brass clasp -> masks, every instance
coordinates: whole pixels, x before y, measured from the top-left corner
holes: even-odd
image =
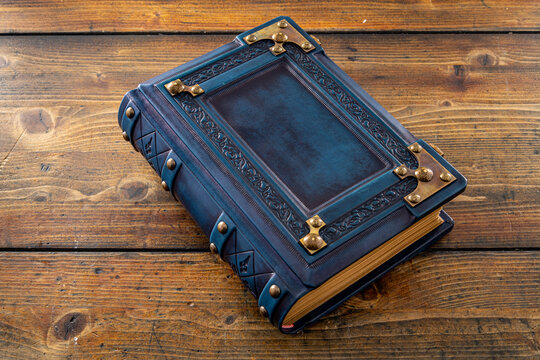
[[[319,234],[320,229],[326,225],[324,221],[317,215],[316,215],[311,218],[306,221],[306,222],[310,229],[308,234],[299,240],[300,242],[311,255],[315,253],[323,248],[327,245],[326,243]]]
[[[415,190],[404,198],[407,203],[413,207],[417,205],[457,179],[418,143],[413,143],[407,148],[417,158],[418,166],[416,169],[411,169],[404,165],[401,165],[394,170],[394,173],[401,179],[411,176],[418,179],[418,184]],[[436,151],[441,152],[440,150]]]
[[[170,82],[166,84],[165,85],[166,90],[170,93],[171,96],[174,96],[178,94],[183,92],[187,92],[194,96],[194,97],[203,93],[204,93],[204,91],[200,85],[196,84],[192,86],[185,85],[180,79],[178,79]]]
[[[306,52],[310,52],[316,47],[311,43],[295,28],[285,20],[281,20],[277,22],[253,33],[248,35],[243,38],[246,43],[250,45],[258,41],[266,39],[270,39],[274,41],[274,45],[268,49],[276,56],[285,52],[286,51],[283,45],[286,42],[294,43],[302,48]]]

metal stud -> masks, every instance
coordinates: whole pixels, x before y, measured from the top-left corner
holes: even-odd
[[[445,182],[448,182],[452,180],[452,176],[450,172],[444,172],[440,174],[440,179]]]
[[[204,93],[204,91],[200,85],[196,84],[192,86],[192,90],[193,94],[198,95]]]
[[[277,55],[281,54],[281,53],[285,52],[285,48],[279,44],[275,43],[277,44],[270,48],[273,53]]]
[[[217,226],[217,229],[221,234],[225,234],[227,232],[228,228],[227,224],[224,221],[220,221]]]
[[[312,226],[316,228],[321,227],[322,225],[322,220],[318,217],[314,217],[309,220]]]
[[[264,306],[260,306],[259,309],[260,314],[264,317],[268,317],[268,313],[265,307]]]
[[[303,42],[301,46],[304,50],[309,50],[314,47],[313,46],[312,44],[306,41],[307,42]]]
[[[307,236],[302,239],[304,239],[303,243],[306,248],[311,251],[316,251],[320,249],[324,246],[326,245],[326,244],[320,235],[312,234],[308,234]]]
[[[410,144],[409,148],[412,152],[417,153],[421,152],[423,148],[422,147],[422,146],[417,143],[415,143],[411,145]]]
[[[275,298],[279,297],[281,291],[279,287],[276,285],[274,284],[270,286],[269,291],[270,295]]]
[[[135,114],[135,112],[133,108],[132,107],[128,107],[126,110],[126,116],[129,118],[133,118],[133,117]]]
[[[166,182],[164,181],[163,180],[161,184],[164,190],[167,191],[169,190],[169,188]]]
[[[407,196],[407,198],[411,203],[415,204],[421,201],[421,196],[417,194],[411,194]]]
[[[404,165],[402,165],[395,169],[396,174],[402,176],[406,175],[408,170],[406,166]]]
[[[418,168],[415,172],[415,176],[418,180],[423,182],[427,182],[431,180],[433,176],[433,172],[430,168],[424,167],[418,167]]]
[[[218,251],[217,247],[214,243],[210,243],[209,248],[211,252],[215,254],[219,252]]]
[[[247,42],[251,43],[256,41],[257,39],[257,37],[253,34],[251,34],[246,38]]]
[[[281,32],[277,32],[272,35],[272,39],[277,43],[282,43],[288,40],[288,36],[285,34]]]
[[[129,134],[128,136],[127,132],[123,131],[125,132],[122,132],[123,139],[126,141],[127,141],[131,140],[129,138]]]
[[[176,167],[176,163],[174,159],[172,158],[170,158],[168,159],[166,164],[168,169],[172,170]]]
[[[288,25],[288,23],[284,20],[282,20],[277,23],[278,27],[282,28],[286,28]]]

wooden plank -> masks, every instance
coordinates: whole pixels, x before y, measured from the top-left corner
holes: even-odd
[[[298,359],[402,358],[419,359],[449,358],[472,359],[501,359],[534,358],[539,356],[540,300],[540,252],[433,252],[422,255],[402,265],[318,323],[296,336],[282,335],[257,313],[255,298],[248,294],[227,265],[209,254],[193,253],[69,253],[9,252],[0,254],[0,342],[4,358],[42,358],[49,359],[72,358],[143,359],[149,358]]]
[[[0,235],[0,247],[131,248],[167,248],[206,249],[207,241],[183,207],[178,205],[160,188],[158,178],[148,164],[122,140],[116,122],[116,111],[123,94],[141,82],[231,40],[231,36],[180,35],[176,36],[40,36],[1,38],[0,46],[0,160],[0,218],[5,220]],[[470,179],[468,190],[447,207],[457,224],[452,234],[436,245],[443,248],[538,248],[540,239],[538,225],[540,197],[538,190],[540,140],[538,136],[540,95],[537,90],[540,59],[540,34],[417,35],[324,35],[320,37],[328,54],[385,107],[416,135],[443,148],[451,162]]]
[[[445,1],[410,1],[405,3],[399,0],[377,1],[319,1],[313,0],[300,2],[224,1],[217,0],[172,2],[168,1],[124,1],[120,2],[100,1],[85,2],[81,1],[62,2],[30,0],[4,3],[0,6],[0,32],[4,33],[115,32],[222,32],[240,33],[282,14],[289,15],[308,31],[368,31],[391,30],[406,31],[431,30],[484,31],[539,30],[540,6],[538,1],[531,0],[511,1],[475,0]]]

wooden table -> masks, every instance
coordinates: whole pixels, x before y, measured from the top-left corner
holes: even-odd
[[[0,4],[0,331],[0,359],[152,359],[194,358],[259,359],[461,358],[465,359],[540,358],[540,3],[536,1],[420,1],[404,4],[400,1],[310,1],[304,2],[192,1],[54,2],[32,0]],[[327,53],[415,135],[439,146],[470,181],[466,191],[445,208],[456,220],[456,229],[427,252],[403,264],[323,320],[296,336],[282,335],[257,313],[256,302],[226,265],[209,254],[207,240],[184,208],[162,190],[155,172],[121,137],[115,114],[124,93],[141,82],[226,43],[238,33],[279,15],[289,15],[321,40]]]

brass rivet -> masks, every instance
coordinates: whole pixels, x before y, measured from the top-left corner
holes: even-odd
[[[396,174],[402,176],[406,175],[408,170],[406,166],[404,165],[402,165],[395,169]]]
[[[209,248],[211,252],[215,254],[219,252],[218,251],[217,247],[214,243],[210,243]]]
[[[259,309],[260,314],[264,317],[267,317],[268,315],[268,313],[265,307],[264,306],[260,306]]]
[[[180,79],[177,79],[166,84],[165,87],[169,92],[172,96],[176,95],[181,92],[185,90],[185,86],[184,85]]]
[[[284,20],[282,20],[277,23],[278,27],[282,28],[286,28],[288,25],[288,23]]]
[[[308,234],[304,239],[304,243],[307,249],[312,250],[316,250],[320,249],[323,245],[323,240],[321,236],[314,234]]]
[[[274,53],[279,54],[283,53],[285,50],[281,45],[277,44],[276,45],[271,48],[271,49]]]
[[[270,286],[269,291],[270,295],[275,298],[279,297],[281,291],[279,287],[275,284]]]
[[[253,42],[257,40],[257,37],[253,34],[251,34],[247,36],[246,40],[249,42]]]
[[[128,136],[127,132],[123,131],[125,132],[122,132],[122,135],[125,141],[129,141],[130,140],[129,138],[129,134]]]
[[[205,91],[197,84],[192,87],[192,92],[195,94],[201,94]]]
[[[446,171],[440,174],[440,179],[445,182],[450,182],[448,181],[452,180],[452,174]]]
[[[161,184],[164,190],[167,191],[169,190],[169,188],[166,182],[164,181],[163,180]]]
[[[223,221],[220,221],[217,226],[217,230],[221,233],[224,234],[226,233],[228,228],[227,224]]]
[[[319,228],[322,224],[320,219],[318,218],[314,218],[310,220],[312,226],[317,228],[318,226]]]
[[[277,32],[272,35],[272,39],[276,42],[278,43],[282,43],[286,41],[287,41],[288,37],[287,35],[281,32]]]
[[[409,149],[413,152],[418,153],[422,151],[422,146],[417,143],[415,143],[411,145],[410,144]]]
[[[418,180],[423,182],[427,182],[431,180],[433,176],[433,172],[431,169],[424,167],[420,167],[415,171],[415,175]]]
[[[313,46],[312,44],[306,41],[307,42],[303,42],[302,44],[302,48],[305,50],[308,50],[312,48]]]
[[[135,112],[133,108],[132,107],[128,107],[126,110],[126,116],[129,118],[133,118],[133,117],[135,114]]]
[[[168,159],[166,164],[168,169],[172,170],[176,167],[176,163],[174,159],[172,158],[170,158]]]
[[[407,196],[408,201],[414,204],[418,203],[421,199],[421,196],[417,194],[411,194]]]

